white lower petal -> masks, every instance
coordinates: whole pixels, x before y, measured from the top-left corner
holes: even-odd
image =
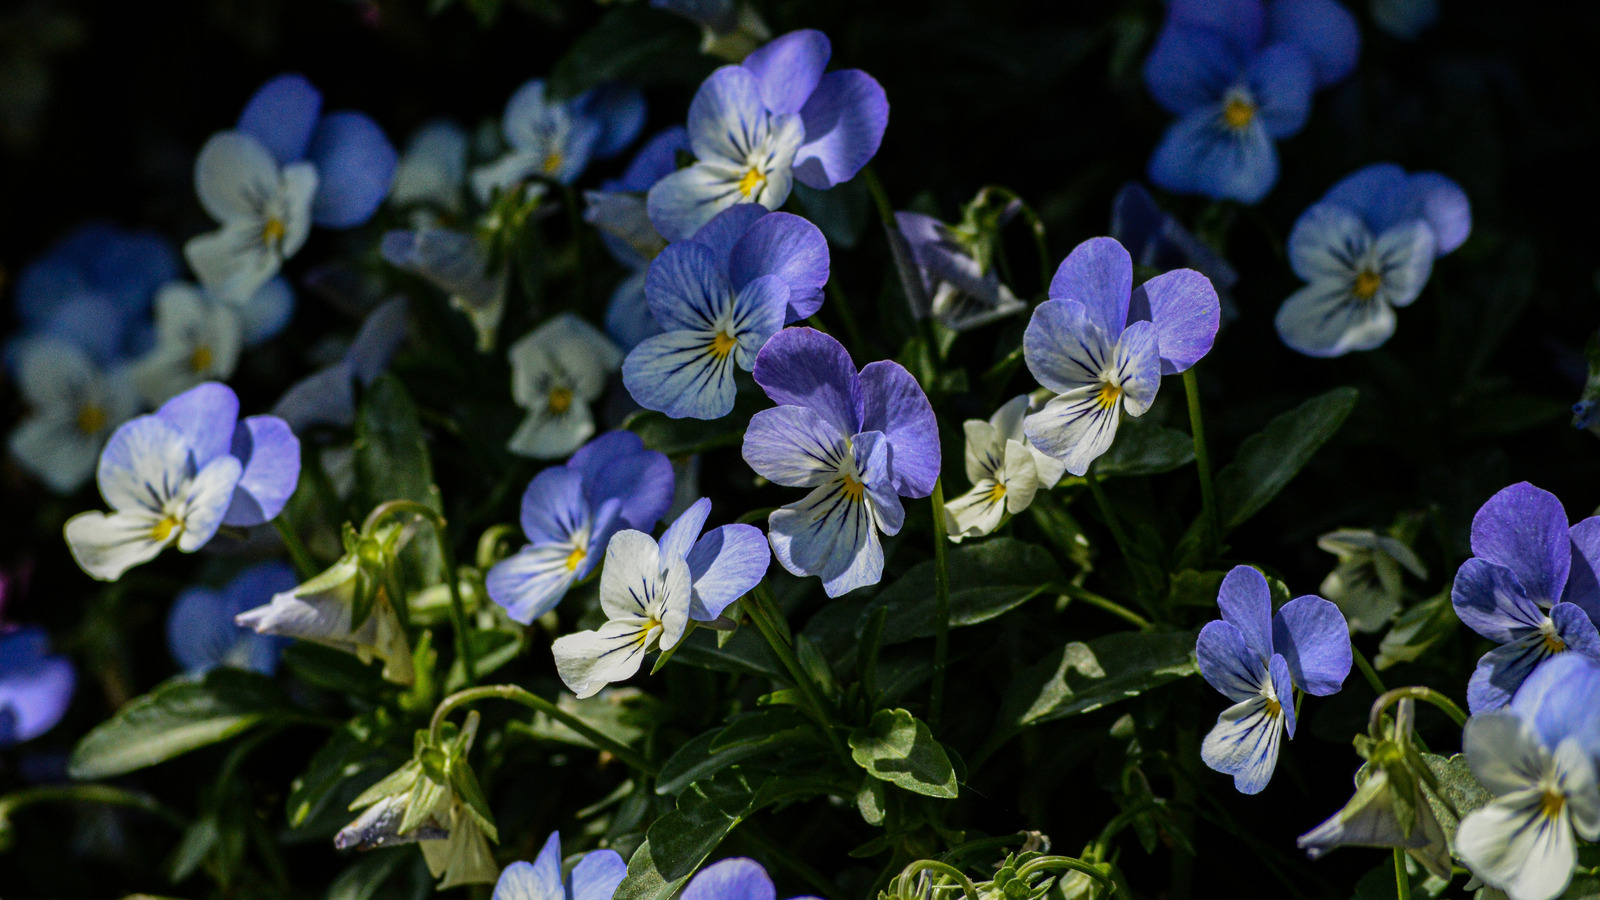
[[[856,588],[879,582],[882,573],[883,555],[879,535],[866,499],[851,500],[841,489],[842,482],[834,481],[815,489],[802,500],[775,511],[769,518],[769,537],[775,556],[783,567],[795,575],[815,575],[821,577],[827,596],[836,597]]]
[[[275,248],[261,239],[265,223],[255,220],[231,222],[216,230],[193,238],[184,245],[185,257],[201,282],[211,294],[228,302],[243,303],[281,269],[282,258]]]
[[[100,512],[81,513],[68,521],[64,530],[67,543],[74,558],[85,572],[97,580],[114,581],[130,568],[154,558],[177,537],[173,531],[158,539],[159,516],[142,509],[108,514]]]
[[[947,529],[950,539],[956,543],[967,537],[977,537],[992,533],[999,525],[1006,511],[1006,494],[1003,488],[996,494],[998,483],[991,479],[980,479],[970,490],[946,503]]]
[[[569,399],[567,408],[561,414],[551,414],[548,409],[536,409],[530,412],[508,442],[508,449],[517,454],[537,459],[561,459],[571,454],[594,434],[595,428],[591,412],[586,402],[576,399]]]
[[[1101,388],[1090,386],[1075,389],[1050,400],[1041,411],[1025,419],[1025,433],[1034,447],[1063,463],[1066,470],[1076,476],[1084,476],[1092,462],[1107,451],[1113,442],[1121,416],[1121,402],[1115,400],[1109,407],[1102,404],[1100,397]]]
[[[1457,853],[1470,870],[1488,884],[1505,891],[1514,900],[1551,900],[1559,895],[1569,882],[1577,859],[1574,835],[1565,808],[1554,816],[1546,814],[1543,788],[1536,787],[1502,796],[1468,815],[1461,823],[1457,833]]]
[[[1284,728],[1283,715],[1270,707],[1275,702],[1262,695],[1239,703],[1221,713],[1216,725],[1204,739],[1201,750],[1202,760],[1213,770],[1235,776],[1235,787],[1242,793],[1255,794],[1264,789],[1274,771]]]
[[[181,515],[181,533],[178,539],[178,548],[183,552],[194,552],[210,540],[220,525],[231,503],[233,494],[242,473],[241,461],[231,455],[214,459],[189,482],[183,495],[183,511]]]
[[[1281,339],[1292,349],[1313,357],[1335,357],[1354,351],[1373,349],[1388,340],[1395,330],[1396,318],[1392,307],[1378,299],[1361,300],[1351,294],[1347,283],[1339,281],[1322,281],[1310,284],[1291,295],[1277,313],[1275,324]]]
[[[637,673],[652,640],[659,636],[659,625],[644,619],[612,620],[597,630],[576,633],[558,638],[551,646],[560,679],[581,699],[591,696],[607,685],[625,680]]]

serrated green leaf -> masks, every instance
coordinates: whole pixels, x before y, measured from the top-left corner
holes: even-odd
[[[75,779],[100,779],[134,771],[237,735],[262,722],[289,714],[292,710],[271,680],[257,673],[220,667],[200,681],[176,679],[163,683],[150,693],[132,700],[77,742],[68,765],[68,773]]]
[[[1339,429],[1355,407],[1359,396],[1354,388],[1340,387],[1314,398],[1271,420],[1263,430],[1244,441],[1232,461],[1218,472],[1215,482],[1220,526],[1224,533],[1233,530],[1256,514],[1273,499]]]
[[[1062,574],[1047,549],[1007,537],[997,537],[953,548],[947,557],[950,580],[950,626],[961,627],[983,623],[1013,609],[1062,580]],[[885,646],[934,635],[936,628],[935,607],[930,601],[935,592],[935,568],[932,560],[916,564],[898,580],[884,588],[864,610],[857,626],[858,634],[877,607],[888,609],[881,642]]]
[[[926,724],[904,709],[878,710],[867,727],[853,732],[848,739],[853,758],[869,775],[916,793],[939,798],[955,798],[959,792],[955,771],[945,750],[933,737]]]

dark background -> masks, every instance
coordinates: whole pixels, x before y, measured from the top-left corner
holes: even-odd
[[[1238,314],[1200,370],[1218,463],[1269,417],[1335,385],[1357,384],[1364,398],[1347,427],[1278,501],[1234,537],[1231,557],[1279,569],[1295,593],[1312,593],[1333,559],[1315,549],[1315,535],[1339,526],[1385,527],[1401,511],[1429,512],[1418,549],[1431,569],[1418,594],[1438,593],[1463,557],[1470,514],[1495,490],[1524,478],[1557,493],[1576,520],[1600,505],[1596,438],[1571,428],[1565,410],[1583,387],[1582,345],[1596,324],[1595,158],[1600,157],[1600,81],[1593,73],[1600,9],[1587,5],[1447,1],[1438,26],[1407,43],[1376,30],[1363,3],[1352,5],[1365,41],[1357,73],[1316,99],[1308,128],[1280,145],[1282,177],[1256,209],[1216,210],[1199,198],[1160,198],[1187,222],[1210,221],[1239,273]],[[0,264],[13,274],[75,224],[92,216],[161,230],[178,243],[210,227],[192,196],[192,156],[211,132],[230,127],[250,92],[277,72],[302,71],[324,91],[326,109],[357,108],[374,115],[398,146],[421,121],[444,114],[470,125],[496,115],[519,83],[547,72],[607,11],[577,0],[506,9],[487,29],[460,5],[430,17],[420,0],[374,3],[308,0],[121,3],[9,2],[0,14]],[[775,32],[817,26],[834,40],[834,66],[867,68],[886,88],[893,112],[875,168],[897,207],[931,200],[947,220],[984,183],[1006,184],[1038,209],[1049,229],[1052,268],[1076,242],[1107,231],[1111,196],[1124,181],[1138,178],[1168,119],[1145,95],[1138,69],[1163,12],[1159,2],[757,2]],[[1475,215],[1471,241],[1436,265],[1430,285],[1382,350],[1331,361],[1301,358],[1281,347],[1270,325],[1276,307],[1297,285],[1283,258],[1283,242],[1297,214],[1351,169],[1383,160],[1446,173],[1467,189]],[[92,505],[92,487],[65,501],[49,497],[8,461],[0,471],[0,565],[33,567],[31,589],[7,603],[4,617],[74,633],[79,660],[121,659],[127,685],[87,672],[68,722],[31,748],[0,754],[2,788],[104,717],[119,690],[137,693],[171,673],[160,634],[166,600],[158,590],[134,591],[107,624],[84,621],[92,584],[73,568],[59,536],[64,516]],[[1344,696],[1311,705],[1265,796],[1235,797],[1222,777],[1204,773],[1231,816],[1298,871],[1308,896],[1344,896],[1385,854],[1347,849],[1313,866],[1299,861],[1292,841],[1342,804],[1357,761],[1345,742],[1371,696],[1354,674]],[[171,844],[163,826],[122,825],[56,811],[29,813],[22,847],[0,858],[0,895],[106,896],[110,883],[163,892],[153,866]],[[1072,730],[1110,727],[1104,712],[1035,733],[1018,758],[1060,779],[985,783],[967,818],[989,831],[1039,827],[1071,854],[1114,812],[1068,763]],[[656,19],[670,46],[646,77],[651,130],[682,120],[690,95],[714,61],[694,55],[695,28],[664,13]],[[246,408],[264,407],[300,372],[297,353],[341,317],[304,291],[292,332],[240,370]],[[1248,847],[1218,828],[1199,829],[1198,895],[1278,890]],[[1426,664],[1385,674],[1390,683],[1427,683],[1461,698],[1472,661],[1485,647],[1463,630]],[[853,253],[835,243],[834,276],[851,297],[879,292],[889,269],[881,235],[865,228]],[[1195,502],[1192,472],[1112,489],[1120,501],[1154,508]],[[1173,712],[1205,730],[1222,701],[1194,679],[1167,692]],[[1124,860],[1136,889],[1156,894],[1166,886],[1166,853],[1147,865],[1130,839]],[[290,276],[370,235],[317,235],[288,269]],[[1032,248],[1018,230],[1009,250],[1019,295],[1037,290]],[[852,845],[809,834],[807,857],[829,871]],[[1183,429],[1180,387],[1170,379],[1153,415]],[[307,871],[335,870],[320,846],[288,857]],[[943,419],[988,414],[973,397],[955,397]],[[976,375],[992,358],[991,344],[956,351]],[[147,778],[180,791],[183,762]],[[1,400],[10,418],[23,412],[9,384]],[[617,170],[615,161],[592,168],[584,183]],[[297,768],[259,775],[285,785]],[[1451,734],[1438,731],[1434,749],[1450,751]]]

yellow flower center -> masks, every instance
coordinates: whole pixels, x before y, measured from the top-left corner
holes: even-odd
[[[191,370],[197,374],[208,372],[212,367],[214,360],[214,354],[210,347],[201,344],[193,350],[189,363]]]
[[[169,513],[151,529],[150,535],[152,539],[158,542],[165,542],[172,536],[175,531],[181,531],[183,527],[182,521]]]
[[[262,227],[261,236],[262,243],[269,245],[276,245],[286,236],[286,225],[282,220],[275,217],[268,220]]]
[[[543,172],[547,175],[552,175],[562,166],[564,159],[562,155],[558,152],[551,152],[545,156],[542,165]]]
[[[1252,103],[1241,97],[1231,97],[1226,101],[1223,111],[1223,120],[1228,127],[1235,130],[1241,130],[1248,126],[1254,119],[1256,108]]]
[[[1547,652],[1556,653],[1565,652],[1568,648],[1564,641],[1553,631],[1546,631],[1543,635],[1543,647]]]
[[[1357,298],[1363,300],[1370,300],[1375,296],[1382,283],[1381,276],[1369,269],[1363,269],[1356,277],[1352,291]]]
[[[103,407],[93,404],[89,404],[79,408],[76,424],[79,431],[86,435],[96,434],[105,428],[108,423],[108,415]]]
[[[711,345],[711,353],[719,360],[726,359],[733,351],[737,344],[736,340],[724,331],[718,331],[713,337]]]
[[[765,184],[767,177],[757,168],[752,166],[741,178],[738,184],[738,189],[744,197],[750,198],[759,187]]]
[[[1276,717],[1280,715],[1282,711],[1282,707],[1279,701],[1274,698],[1268,698],[1266,705],[1266,709],[1269,716]]]
[[[1104,410],[1112,408],[1123,393],[1120,386],[1106,381],[1099,389],[1095,397],[1097,404]]]
[[[861,502],[865,492],[865,487],[863,483],[852,475],[845,475],[843,485],[841,489],[846,498],[852,502]]]
[[[586,557],[586,551],[580,547],[575,547],[569,554],[566,559],[565,564],[569,571],[576,571]]]
[[[1006,488],[1004,484],[996,483],[988,493],[988,498],[990,502],[998,502],[1004,498],[1006,494]]]
[[[1553,790],[1546,790],[1540,802],[1540,813],[1548,818],[1555,819],[1565,806],[1565,796]]]
[[[571,407],[573,400],[573,394],[570,389],[563,387],[556,387],[549,391],[547,403],[547,407],[549,414],[557,416],[565,414]]]

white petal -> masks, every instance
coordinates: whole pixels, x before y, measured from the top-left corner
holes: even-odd
[[[951,539],[957,542],[966,537],[982,536],[993,532],[999,525],[1006,510],[1006,497],[1004,493],[996,495],[997,483],[990,479],[979,479],[969,491],[946,502],[947,531]]]
[[[508,442],[508,449],[517,454],[537,459],[561,459],[573,453],[594,434],[595,429],[591,409],[582,399],[571,399],[567,409],[559,414],[552,414],[548,407],[532,409]]]
[[[658,644],[662,650],[669,650],[681,639],[687,627],[690,615],[693,591],[690,572],[686,559],[679,557],[673,557],[666,560],[660,581],[661,586],[657,596],[655,615],[663,625]]]
[[[1457,854],[1473,873],[1488,884],[1506,891],[1513,900],[1552,900],[1564,890],[1570,879],[1577,858],[1573,832],[1565,809],[1552,818],[1543,811],[1544,790],[1536,788],[1505,795],[1469,814],[1460,824],[1457,834]]]
[[[597,630],[576,633],[559,638],[552,644],[552,651],[561,680],[581,699],[591,696],[607,685],[628,679],[637,673],[651,640],[658,636],[659,626],[647,628],[648,622],[642,619],[612,620]]]
[[[1396,322],[1393,307],[1380,299],[1360,300],[1351,293],[1348,282],[1327,280],[1313,283],[1298,290],[1287,299],[1276,315],[1275,325],[1283,342],[1297,352],[1316,357],[1336,357],[1352,351],[1373,349],[1386,341],[1393,334]]]
[[[1506,794],[1531,788],[1537,784],[1550,765],[1550,756],[1532,725],[1510,712],[1494,712],[1473,716],[1464,727],[1462,745],[1473,773],[1484,787],[1496,794]]]
[[[281,257],[285,259],[293,256],[305,243],[312,225],[312,204],[318,184],[318,175],[315,166],[310,163],[297,163],[286,166],[283,172],[281,199],[281,212],[284,231],[279,250]]]
[[[1289,238],[1288,249],[1292,270],[1303,279],[1312,282],[1323,280],[1350,280],[1358,270],[1358,262],[1366,256],[1373,243],[1373,235],[1357,215],[1344,207],[1331,204],[1318,204],[1307,210],[1296,223]]]
[[[144,416],[126,423],[115,432],[100,459],[97,476],[102,495],[113,510],[142,510],[159,516],[165,513],[164,506],[189,478],[191,451],[177,430],[155,416]]]
[[[1015,440],[1008,440],[1006,444],[1003,482],[1006,488],[1005,499],[1008,512],[1014,515],[1023,511],[1030,505],[1039,487],[1032,453],[1027,446]]]
[[[1004,464],[1004,437],[993,424],[979,420],[967,420],[963,425],[966,440],[965,447],[965,460],[966,472],[969,482],[975,485],[981,480],[992,479]]]
[[[160,517],[142,509],[116,513],[86,512],[75,516],[65,524],[65,537],[71,553],[82,569],[93,578],[104,581],[114,581],[130,568],[154,558],[174,539],[175,534],[169,533],[158,541],[156,537]]]
[[[43,481],[53,491],[60,494],[71,493],[84,484],[94,472],[102,444],[101,434],[85,434],[72,419],[34,417],[22,421],[10,435],[8,445],[12,454],[23,467]]]
[[[184,247],[185,257],[201,282],[211,294],[230,302],[243,303],[280,270],[282,259],[277,250],[262,239],[263,223],[255,221],[239,220],[227,224],[215,231],[192,238]]]
[[[197,157],[195,169],[195,186],[201,205],[212,218],[223,224],[241,220],[258,221],[265,199],[279,194],[279,173],[277,165],[269,151],[253,138],[241,132],[228,131],[213,135],[204,146]]]
[[[1373,257],[1381,278],[1381,294],[1384,300],[1397,307],[1407,306],[1418,296],[1428,280],[1435,255],[1434,232],[1425,222],[1418,220],[1397,225],[1380,235],[1374,247]]]
[[[1202,759],[1211,769],[1235,776],[1235,786],[1241,793],[1254,794],[1265,788],[1274,770],[1284,729],[1282,715],[1269,712],[1267,696],[1260,696],[1236,704],[1221,714],[1216,725],[1204,739],[1201,750]]]
[[[1060,395],[1048,402],[1043,409],[1025,420],[1025,431],[1030,442],[1042,452],[1061,461],[1066,470],[1077,476],[1084,475],[1091,464],[1112,445],[1121,416],[1120,398],[1109,407],[1102,406],[1099,399],[1100,389],[1097,385],[1075,389]]]
[[[210,540],[222,522],[242,473],[241,461],[231,456],[224,456],[210,461],[187,485],[183,496],[184,508],[181,520],[181,534],[178,540],[178,546],[181,552],[194,552]]]
[[[654,539],[639,531],[629,529],[616,532],[607,546],[599,593],[602,608],[610,619],[658,618],[659,605],[658,600],[662,587],[659,549]]]

